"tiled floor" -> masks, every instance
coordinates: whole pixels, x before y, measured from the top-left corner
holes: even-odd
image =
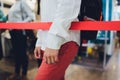
[[[71,63],[67,70],[66,72],[65,79],[66,80],[120,80],[120,76],[119,78],[120,72],[120,55],[119,50],[116,50],[113,55],[108,64],[109,65],[107,65],[105,70],[97,70],[84,67],[80,65],[72,64]],[[1,79],[0,80],[6,80],[5,78],[9,76],[9,75],[13,73],[13,64],[14,64],[12,60],[10,59],[2,59],[0,62],[0,78],[3,78]],[[28,75],[27,75],[29,79],[30,80],[34,80],[34,76],[36,75],[37,71],[38,67],[37,69],[37,64],[35,60],[30,60]]]

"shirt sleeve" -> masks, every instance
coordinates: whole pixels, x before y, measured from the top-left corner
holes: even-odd
[[[37,39],[35,47],[36,46],[37,47],[41,47],[42,41],[42,35],[40,34],[41,30],[38,30],[37,33]]]
[[[69,29],[71,25],[71,21],[72,23],[77,17],[79,13],[80,8],[81,0],[57,0],[58,2],[57,8],[56,11],[54,20],[52,24],[48,33],[47,42],[47,47],[50,48],[55,49],[59,49],[61,45],[62,45],[64,40],[67,39],[68,35],[69,37]]]

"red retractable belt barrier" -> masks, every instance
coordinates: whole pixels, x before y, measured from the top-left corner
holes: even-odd
[[[70,30],[120,30],[120,21],[86,21],[82,22],[73,22],[71,25]],[[37,29],[48,30],[49,29],[51,24],[53,23],[51,22],[31,22],[29,23],[0,23],[0,29]]]

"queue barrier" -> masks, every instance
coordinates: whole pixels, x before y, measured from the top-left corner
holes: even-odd
[[[85,21],[81,22],[73,22],[71,25],[70,30],[116,30],[116,31],[120,30],[120,21]],[[53,23],[51,22],[28,22],[22,23],[24,22],[20,22],[14,23],[16,22],[12,22],[10,23],[0,23],[0,29],[37,29],[48,30],[49,29],[51,24]]]
[[[106,31],[111,30],[109,31],[113,30],[118,31],[120,30],[120,21],[84,21],[80,22],[73,22],[71,25],[70,30],[92,30],[90,31],[97,30],[97,31],[104,30]],[[50,26],[51,26],[52,22],[26,22],[22,23],[24,22],[20,22],[14,23],[16,22],[12,22],[10,23],[0,23],[0,29],[31,29],[35,30],[40,29],[45,30],[49,30]],[[103,68],[101,69],[105,69],[106,65],[106,55],[107,57],[106,50],[107,42],[105,39],[105,49],[104,53]],[[95,69],[97,69],[96,67]]]

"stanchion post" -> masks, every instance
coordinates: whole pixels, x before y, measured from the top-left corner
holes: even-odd
[[[103,63],[103,69],[105,69],[106,63],[107,50],[106,47],[107,49],[107,43],[108,37],[107,39],[108,33],[108,31],[105,31],[105,35],[104,48],[104,56],[103,60],[104,58]]]

